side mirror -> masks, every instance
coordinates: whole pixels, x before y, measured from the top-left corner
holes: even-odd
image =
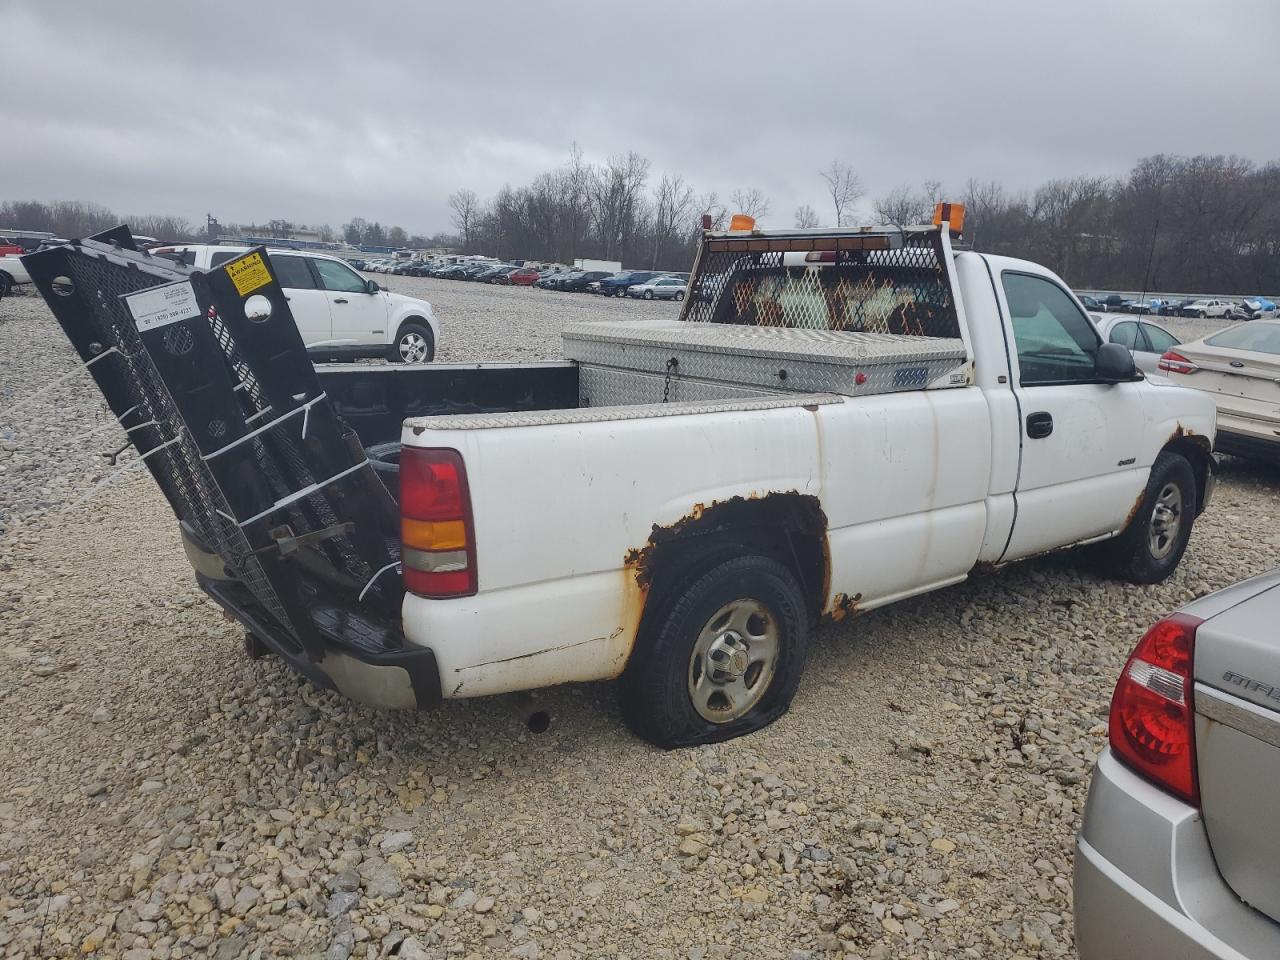
[[[380,289],[378,284],[371,279],[367,279],[365,282],[366,293],[371,294],[377,293]]]
[[[1130,350],[1121,344],[1107,342],[1100,345],[1095,356],[1095,373],[1099,380],[1109,383],[1132,381],[1136,378],[1136,369],[1134,359]]]

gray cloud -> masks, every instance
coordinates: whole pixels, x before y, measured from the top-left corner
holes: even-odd
[[[1138,157],[1156,152],[1237,153],[1260,162],[1280,157],[1280,126],[1272,122],[1280,80],[1273,46],[1280,8],[1273,0],[1017,0],[888,2],[664,0],[629,6],[569,2],[434,4],[275,0],[271,4],[171,5],[45,1],[4,5],[6,95],[0,99],[0,199],[89,199],[127,213],[215,214],[225,221],[282,219],[339,224],[355,215],[429,232],[448,227],[447,194],[464,185],[487,197],[504,183],[520,184],[564,159],[575,140],[593,160],[633,148],[651,159],[654,172],[680,171],[700,190],[755,186],[769,194],[779,223],[801,202],[824,208],[818,168],[835,156],[852,162],[874,197],[902,183],[939,179],[957,193],[967,178],[997,179],[1018,190],[1055,176],[1124,173]]]

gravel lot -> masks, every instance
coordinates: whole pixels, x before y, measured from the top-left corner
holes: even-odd
[[[554,719],[547,734],[527,734],[517,711],[501,700],[454,703],[427,715],[382,715],[309,688],[276,661],[242,657],[241,635],[194,586],[166,504],[147,476],[126,478],[68,514],[59,511],[106,471],[96,451],[120,445],[117,429],[73,439],[105,419],[95,390],[73,379],[12,414],[13,401],[73,368],[72,355],[40,299],[20,296],[0,301],[0,882],[0,956],[214,956],[619,958],[1052,957],[1072,955],[1070,852],[1115,677],[1129,649],[1151,620],[1193,597],[1274,565],[1280,538],[1280,476],[1237,461],[1224,462],[1216,501],[1197,527],[1183,567],[1164,585],[1142,588],[1103,582],[1064,558],[1023,565],[821,630],[793,711],[765,732],[715,747],[661,753],[625,733],[608,684],[556,689],[539,695]],[[556,357],[560,324],[587,316],[673,316],[674,306],[393,277],[391,288],[432,298],[443,327],[442,359]]]

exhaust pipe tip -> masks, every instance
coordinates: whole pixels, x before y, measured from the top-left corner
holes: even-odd
[[[528,715],[526,722],[527,727],[530,732],[536,734],[540,734],[546,732],[550,726],[551,720],[549,712],[542,710],[537,710]]]

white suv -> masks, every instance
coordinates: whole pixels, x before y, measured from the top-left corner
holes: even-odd
[[[433,359],[438,341],[438,325],[429,302],[381,290],[375,281],[365,279],[341,259],[310,251],[282,249],[269,251],[269,259],[288,300],[304,342],[313,355],[339,358],[384,357],[393,362],[424,363]],[[247,246],[195,245],[167,245],[150,251],[199,269],[210,270],[250,250]]]

